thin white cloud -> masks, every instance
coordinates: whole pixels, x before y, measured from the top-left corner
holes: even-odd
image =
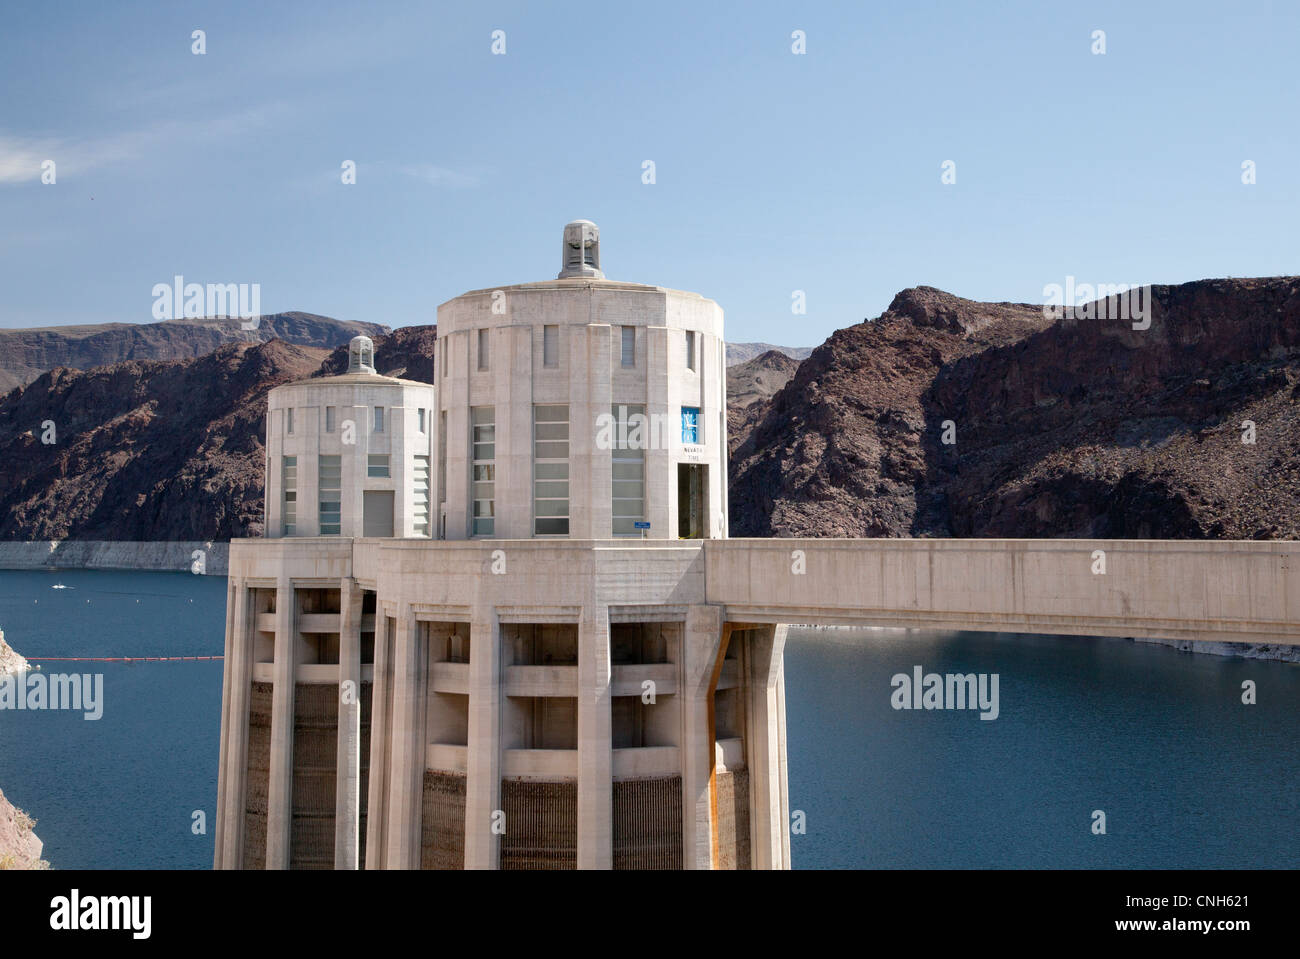
[[[397,166],[397,171],[402,175],[420,180],[436,187],[449,187],[453,188],[470,187],[478,185],[478,179],[471,175],[430,164],[409,164]]]
[[[239,113],[201,119],[169,121],[138,130],[96,138],[71,138],[44,136],[13,136],[0,133],[0,186],[18,184],[41,179],[43,162],[53,159],[59,177],[139,158],[166,143],[203,141],[234,137],[267,127],[282,105],[273,104]]]

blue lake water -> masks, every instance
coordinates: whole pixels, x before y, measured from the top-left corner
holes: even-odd
[[[1115,640],[971,633],[792,630],[786,652],[790,806],[802,812],[807,832],[791,837],[795,867],[1298,868],[1300,856],[1300,666],[1203,656]],[[86,722],[78,712],[0,712],[0,790],[36,818],[47,857],[55,868],[210,868],[221,693],[221,662],[44,664],[45,672],[102,672],[106,691],[103,719]],[[0,630],[26,656],[212,655],[223,652],[225,580],[182,573],[0,571]],[[891,677],[917,666],[934,673],[998,673],[999,717],[982,722],[976,711],[893,710]],[[1256,682],[1258,704],[1241,704],[1242,680]],[[207,813],[207,836],[191,830],[195,810]],[[1092,834],[1094,809],[1106,814],[1106,835]]]

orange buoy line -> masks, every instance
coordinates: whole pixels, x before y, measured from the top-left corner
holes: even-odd
[[[24,656],[28,661],[80,661],[103,662],[162,662],[185,661],[206,661],[223,660],[225,656],[219,655],[203,656],[144,657],[58,657]]]

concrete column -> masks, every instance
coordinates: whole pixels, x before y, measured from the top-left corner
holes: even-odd
[[[571,379],[570,437],[571,481],[575,473],[583,478],[576,488],[571,485],[571,495],[582,498],[571,499],[571,515],[577,518],[576,524],[571,520],[571,534],[576,538],[604,539],[612,537],[612,451],[596,448],[597,417],[610,414],[612,402],[613,327],[605,324],[593,324],[586,327],[588,346],[588,365],[582,379]],[[585,504],[585,509],[574,509],[574,505]]]
[[[372,695],[371,744],[367,814],[366,869],[385,869],[387,846],[387,805],[389,773],[389,728],[391,717],[392,658],[390,652],[392,642],[388,629],[388,619],[381,605],[377,603],[375,617],[375,657]]]
[[[497,869],[499,865],[500,836],[492,832],[493,814],[501,808],[501,631],[495,608],[482,603],[474,609],[470,635],[469,700],[464,859],[465,869]]]
[[[790,869],[792,865],[790,843],[790,809],[788,785],[786,727],[786,710],[783,659],[782,655],[780,670],[775,684],[776,706],[780,720],[778,731],[778,748],[779,770],[777,776],[780,794],[780,805],[782,812],[782,825],[780,831],[782,847],[782,856],[783,868]]]
[[[610,637],[608,606],[598,601],[584,605],[578,636],[578,717],[577,868],[582,869],[612,869],[612,739]]]
[[[228,604],[232,611],[226,645],[224,669],[225,701],[222,730],[222,779],[219,784],[215,868],[240,869],[243,863],[243,840],[247,769],[247,745],[253,635],[249,590],[242,579],[232,580]]]
[[[778,691],[783,674],[783,653],[787,630],[785,625],[763,627],[750,631],[747,686],[748,701],[746,734],[751,802],[751,864],[754,869],[775,869],[790,868],[784,851],[788,840],[788,810],[784,805],[782,782],[784,767],[783,746],[785,715]]]
[[[713,727],[713,689],[726,649],[723,639],[723,612],[719,606],[701,605],[688,608],[683,639],[681,676],[682,724],[680,755],[682,764],[684,869],[711,869],[713,864],[713,821],[711,783],[715,760],[715,739]]]
[[[277,579],[271,729],[268,794],[266,870],[287,869],[289,865],[292,821],[293,749],[296,651],[297,645],[294,589],[288,576]]]
[[[217,807],[214,817],[214,871],[223,868],[223,833],[226,818],[223,811],[223,804],[227,793],[228,737],[231,700],[231,667],[233,644],[232,640],[235,618],[233,614],[235,599],[235,584],[233,579],[228,579],[227,590],[227,615],[225,627],[224,648],[222,704],[219,751]]]
[[[335,869],[358,870],[359,843],[361,708],[360,625],[364,592],[350,576],[341,582],[340,604],[339,708],[338,731],[335,857]]]
[[[531,326],[501,328],[493,331],[493,368],[501,370],[495,376],[494,389],[496,444],[496,506],[495,539],[525,539],[533,536],[532,513],[533,426]]]
[[[418,869],[420,864],[420,834],[423,772],[426,749],[427,645],[409,608],[399,610],[393,653],[392,716],[391,745],[392,769],[390,781],[386,869]]]

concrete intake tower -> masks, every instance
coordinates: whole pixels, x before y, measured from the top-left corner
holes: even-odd
[[[217,868],[561,869],[566,868],[789,868],[782,626],[775,622],[731,621],[706,592],[706,544],[727,538],[726,368],[722,310],[700,295],[604,278],[596,224],[581,219],[565,226],[558,278],[466,293],[439,306],[435,386],[378,374],[369,339],[352,340],[347,373],[291,383],[270,391],[266,424],[265,537],[231,542],[215,862]]]

